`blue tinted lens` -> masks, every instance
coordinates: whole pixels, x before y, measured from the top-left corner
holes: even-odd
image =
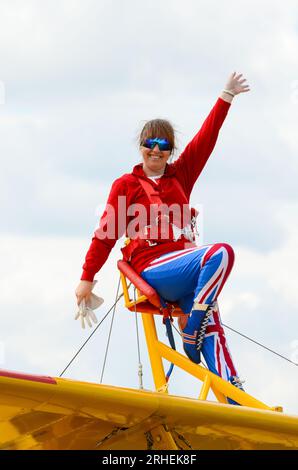
[[[162,139],[156,138],[154,139],[146,139],[143,145],[147,148],[149,148],[151,149],[155,147],[155,145],[159,145],[158,146],[161,152],[162,151],[171,150],[171,147],[169,141],[166,139]]]

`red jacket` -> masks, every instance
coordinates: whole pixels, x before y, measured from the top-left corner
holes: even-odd
[[[165,172],[159,179],[157,184],[145,176],[141,163],[136,165],[131,173],[126,173],[113,182],[107,203],[112,205],[115,211],[115,235],[111,237],[98,236],[99,233],[104,233],[106,226],[108,214],[106,209],[100,220],[99,226],[94,233],[91,244],[86,255],[81,280],[93,281],[95,275],[105,263],[118,238],[127,233],[127,225],[134,218],[126,215],[123,227],[118,227],[118,196],[124,196],[127,209],[131,204],[138,203],[145,205],[148,215],[150,204],[148,198],[138,180],[136,176],[146,179],[159,191],[163,203],[170,205],[174,203],[181,205],[185,203],[181,194],[177,194],[171,180],[174,175],[182,185],[188,202],[194,185],[214,148],[219,132],[231,104],[219,98],[209,114],[200,130],[186,147],[178,159],[173,164],[166,164]],[[131,264],[139,274],[154,259],[165,253],[184,248],[184,241],[180,240],[153,246],[146,246],[134,253]]]

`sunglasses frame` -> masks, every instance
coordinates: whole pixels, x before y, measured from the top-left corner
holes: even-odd
[[[158,145],[160,151],[171,151],[172,149],[170,143],[167,139],[153,138],[147,138],[149,139],[145,139],[142,145],[147,148],[149,149],[153,149],[155,145]],[[165,144],[167,148],[162,148]]]

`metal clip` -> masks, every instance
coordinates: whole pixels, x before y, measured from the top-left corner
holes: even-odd
[[[157,242],[153,242],[147,239],[146,238],[146,243],[147,241],[149,246],[153,246],[157,245]]]

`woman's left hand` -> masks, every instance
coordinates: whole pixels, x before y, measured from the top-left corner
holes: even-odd
[[[250,91],[249,85],[244,83],[247,81],[244,77],[243,79],[243,74],[236,74],[236,72],[234,72],[229,78],[226,84],[225,89],[232,92],[235,96],[236,95]]]

